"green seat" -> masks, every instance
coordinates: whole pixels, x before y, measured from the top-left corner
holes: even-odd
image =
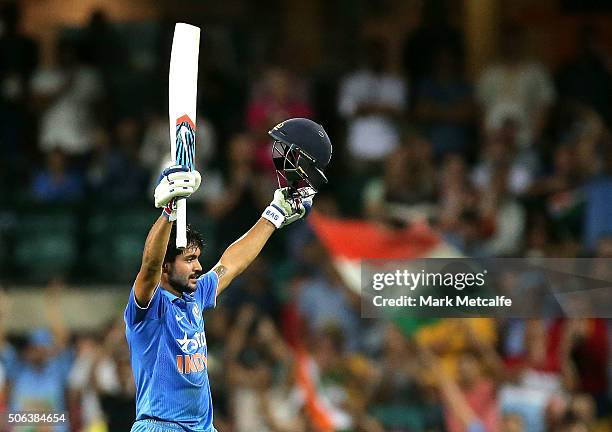
[[[424,431],[423,413],[416,407],[389,405],[378,405],[370,408],[370,413],[387,429],[399,428],[417,432],[418,431]]]
[[[14,234],[14,266],[20,278],[35,281],[45,281],[54,276],[68,276],[72,271],[78,255],[78,249],[76,241],[77,223],[77,217],[72,209],[68,208],[61,209],[54,207],[36,207],[18,212],[18,222]]]
[[[113,272],[115,277],[120,280],[133,279],[136,275],[140,266],[146,235],[138,232],[128,233],[115,234],[112,239],[113,260]]]
[[[90,217],[86,227],[87,239],[86,258],[90,274],[99,280],[114,282],[132,280],[135,276],[141,260],[143,248],[147,233],[157,217],[158,213],[155,209],[145,208],[136,208],[118,212],[105,210],[97,212]]]
[[[334,196],[342,212],[348,216],[355,217],[361,217],[363,210],[363,194],[366,187],[373,177],[364,175],[348,177],[341,182],[340,182],[335,190]]]
[[[85,250],[85,261],[88,275],[97,280],[104,280],[108,279],[107,275],[112,271],[112,251],[110,239],[112,221],[108,212],[97,212],[89,217],[86,226],[86,236],[87,238]]]

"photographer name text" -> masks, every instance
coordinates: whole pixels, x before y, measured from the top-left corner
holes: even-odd
[[[380,295],[373,296],[373,304],[377,307],[432,307],[436,308],[441,307],[512,307],[512,300],[504,296],[484,297],[477,296],[475,297],[470,297],[463,295],[439,297],[431,296],[421,296],[417,298],[405,295],[393,298],[386,298]]]

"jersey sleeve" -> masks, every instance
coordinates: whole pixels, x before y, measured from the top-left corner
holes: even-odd
[[[219,281],[218,275],[213,271],[211,270],[198,278],[197,283],[197,288],[195,294],[195,298],[200,304],[202,310],[209,308],[214,308],[216,304],[217,289]]]
[[[163,313],[163,295],[158,284],[155,290],[153,297],[150,300],[148,304],[143,306],[138,304],[135,297],[134,287],[131,289],[127,306],[126,307],[124,316],[127,325],[132,326],[146,320],[160,319]]]

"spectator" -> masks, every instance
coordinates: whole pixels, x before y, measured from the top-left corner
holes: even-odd
[[[2,286],[0,286],[0,412],[6,412],[8,400],[7,370],[9,368],[16,363],[17,356],[13,347],[6,339],[5,328],[7,316],[8,298]]]
[[[608,412],[608,385],[607,368],[609,364],[608,343],[609,338],[606,324],[604,319],[590,318],[592,319],[572,319],[557,323],[561,332],[560,351],[572,380],[565,384],[569,390],[582,392],[593,405],[593,411],[592,418],[597,413],[602,415]],[[577,406],[582,407],[586,402],[582,399],[577,399]]]
[[[536,211],[529,214],[526,225],[525,246],[525,251],[524,253],[526,257],[553,257],[562,255],[555,255],[556,249],[556,240],[553,236],[552,229],[552,221],[548,218],[544,212]]]
[[[31,191],[33,197],[40,202],[68,202],[75,201],[81,198],[83,193],[83,182],[81,177],[76,171],[69,169],[69,162],[63,150],[59,148],[56,148],[47,155],[47,164],[46,168],[37,174],[33,181]]]
[[[581,393],[573,395],[568,407],[568,414],[583,422],[587,426],[589,430],[596,430],[596,418],[597,410],[595,402],[591,396]]]
[[[580,420],[576,419],[569,415],[563,422],[560,426],[560,432],[587,432],[590,430],[587,424]]]
[[[69,409],[69,413],[72,427],[76,430],[88,430],[99,426],[103,421],[103,417],[97,393],[94,388],[90,385],[90,378],[96,357],[100,348],[96,338],[88,334],[78,335],[74,345],[75,349],[75,355],[73,364],[68,377],[67,387],[70,404]]]
[[[108,430],[129,430],[135,419],[134,411],[135,397],[135,390],[129,356],[126,348],[122,350],[115,350],[111,356],[105,360],[104,365],[100,365],[94,380],[94,387],[97,391],[100,404],[104,413]]]
[[[3,156],[0,160],[0,182],[12,186],[17,173],[28,168],[27,159],[33,150],[30,144],[32,136],[32,128],[24,125],[31,125],[29,101],[32,74],[39,63],[39,48],[37,43],[31,38],[22,32],[21,23],[21,3],[13,0],[3,2],[0,6],[0,26],[2,30],[0,34],[0,115],[2,119],[0,123],[0,148]]]
[[[510,195],[507,190],[508,167],[498,166],[488,185],[480,191],[482,197],[480,213],[480,217],[486,236],[475,252],[482,256],[518,256],[522,246],[522,241],[525,228],[525,212],[517,200]]]
[[[66,410],[65,390],[68,376],[72,362],[72,353],[68,345],[68,334],[62,322],[61,313],[59,309],[59,300],[64,284],[58,280],[53,280],[47,289],[45,307],[49,328],[39,328],[30,332],[27,345],[20,360],[21,367],[12,368],[9,377],[11,389],[10,406],[11,411],[21,411],[25,410],[51,412],[61,412]],[[56,427],[55,431],[61,432],[70,430],[67,423]]]
[[[584,216],[583,243],[584,248],[588,251],[594,251],[597,245],[598,240],[607,236],[612,232],[612,204],[609,198],[612,191],[612,139],[608,130],[601,130],[599,140],[595,135],[594,139],[585,139],[583,142],[584,146],[591,147],[600,147],[600,158],[595,151],[581,151],[591,157],[584,157],[585,165],[590,160],[592,165],[597,166],[597,161],[601,161],[602,165],[600,171],[594,173],[584,186],[583,191],[586,204]]]
[[[461,357],[464,353],[469,351],[473,345],[473,340],[476,339],[487,346],[492,346],[496,343],[497,337],[496,320],[489,318],[465,318],[463,319],[445,319],[438,321],[435,325],[425,326],[414,334],[415,341],[419,347],[423,347],[435,353],[440,359],[440,365],[444,368],[447,373],[456,378],[458,373],[459,363]]]
[[[29,94],[30,79],[38,63],[39,50],[36,41],[22,33],[21,24],[21,9],[19,2],[11,0],[3,2],[0,13],[0,20],[2,27],[2,34],[0,38],[0,72],[1,100],[5,101],[11,101],[18,104],[26,102]]]
[[[3,287],[0,284],[0,364],[5,370],[11,367],[11,365],[15,364],[17,359],[17,352],[11,343],[7,340],[6,327],[8,317],[8,313],[10,309],[10,298]]]
[[[78,55],[78,50],[74,42],[62,39],[58,42],[57,53],[57,67],[37,70],[33,77],[32,90],[36,105],[41,107],[42,114],[40,126],[39,147],[44,152],[48,152],[59,146],[67,154],[71,156],[84,156],[91,149],[92,137],[99,119],[95,114],[95,105],[101,101],[104,91],[99,73],[82,62]]]
[[[248,304],[253,305],[256,309],[258,314],[269,316],[276,316],[278,313],[278,304],[274,296],[269,290],[273,283],[270,277],[271,269],[267,261],[264,257],[259,257],[251,264],[247,270],[235,280],[232,291],[227,293],[224,303],[233,313],[243,305]]]
[[[244,133],[238,133],[233,136],[228,144],[228,177],[220,190],[206,202],[206,211],[217,223],[217,241],[221,244],[229,244],[237,239],[244,232],[249,229],[253,221],[259,217],[259,209],[263,204],[268,192],[263,193],[261,189],[266,188],[268,184],[260,180],[254,170],[254,155],[253,150],[255,142],[251,135]]]
[[[391,153],[385,160],[385,170],[382,178],[373,179],[366,187],[364,193],[364,207],[366,215],[372,219],[387,222],[398,222],[404,224],[415,218],[430,218],[434,213],[432,206],[434,191],[434,165],[432,160],[431,145],[426,139],[415,135],[408,138],[406,143]]]
[[[226,356],[228,367],[228,379],[231,386],[233,413],[236,423],[236,432],[257,430],[264,431],[284,431],[289,430],[298,432],[305,430],[304,421],[300,413],[304,401],[296,394],[287,393],[288,399],[279,396],[275,390],[282,391],[280,387],[274,389],[272,374],[274,369],[280,367],[284,373],[291,373],[287,368],[290,360],[290,354],[270,318],[266,316],[259,318],[255,306],[246,304],[237,313],[237,320],[228,337]],[[275,406],[271,405],[273,401],[279,403]]]
[[[349,411],[349,395],[345,386],[347,374],[344,344],[345,340],[343,332],[337,327],[332,324],[313,333],[306,347],[308,352],[299,351],[296,360],[296,369],[298,384],[305,395],[306,413],[310,422],[314,425],[313,430],[339,430],[350,429],[357,426]],[[308,391],[309,387],[315,391]]]
[[[501,429],[500,427],[501,432],[527,432],[524,425],[523,419],[520,415],[513,412],[508,412],[510,413],[506,413],[502,416],[501,425]]]
[[[146,195],[145,192],[149,178],[149,174],[143,166],[139,158],[142,128],[139,120],[132,117],[126,117],[117,121],[112,135],[114,144],[118,154],[119,170],[122,174],[121,187],[119,187],[119,179],[110,179],[116,183],[108,192],[114,200],[123,200],[142,201]]]
[[[102,128],[97,128],[93,135],[92,144],[93,142],[92,150],[88,159],[86,174],[85,172],[88,189],[97,196],[104,199],[108,199],[113,197],[115,192],[114,188],[116,184],[125,173],[121,170],[126,168],[126,163],[121,152],[118,151],[113,143],[111,134]]]
[[[528,195],[535,198],[548,198],[550,203],[548,208],[553,209],[552,205],[556,200],[554,195],[570,192],[578,187],[582,181],[582,176],[579,166],[577,162],[576,147],[573,143],[567,142],[559,145],[554,151],[551,172],[534,181],[527,191]]]
[[[587,24],[579,29],[577,37],[578,47],[574,58],[561,68],[557,76],[557,80],[560,96],[567,103],[577,102],[592,108],[609,122],[612,114],[608,95],[612,94],[612,63],[602,44],[601,32],[596,26]]]
[[[473,169],[472,180],[477,187],[482,188],[491,183],[496,170],[500,165],[507,166],[507,190],[513,195],[520,195],[526,192],[532,183],[538,168],[538,160],[533,150],[522,148],[519,142],[520,127],[517,119],[508,116],[497,129],[491,130],[487,133],[481,154],[481,158]]]
[[[398,327],[392,324],[388,324],[384,336],[384,346],[382,356],[376,363],[373,373],[377,374],[376,386],[369,404],[371,411],[387,430],[440,430],[444,427],[441,418],[441,407],[434,398],[433,402],[430,393],[424,381],[422,369],[415,351],[415,344],[410,340],[406,340]]]
[[[86,394],[91,400],[87,401],[92,405],[83,407],[94,408],[93,425],[100,427],[100,419],[109,431],[129,430],[134,420],[135,387],[131,369],[128,348],[124,338],[124,326],[123,317],[120,316],[111,323],[101,343],[95,345],[84,357],[80,369],[74,369],[75,384],[85,386]],[[92,414],[84,411],[84,414]]]
[[[460,240],[461,236],[461,220],[469,209],[477,205],[473,186],[467,172],[468,168],[463,156],[452,154],[446,156],[440,167],[438,175],[436,179],[438,200],[438,204],[437,227],[447,236],[452,237],[456,237],[455,243],[464,243]]]
[[[425,78],[421,81],[416,93],[416,102],[415,113],[418,120],[427,127],[427,137],[432,142],[434,156],[439,159],[447,153],[456,153],[465,154],[469,149],[469,127],[474,113],[472,99],[472,88],[463,77],[459,60],[455,54],[448,48],[441,48],[434,55],[433,73],[431,77]]]
[[[303,322],[310,335],[315,334],[330,326],[336,326],[346,338],[347,348],[351,352],[359,349],[360,340],[359,336],[360,325],[353,298],[329,260],[324,253],[319,253],[319,267],[322,271],[310,275],[310,277],[303,281],[297,301],[298,309]]]
[[[8,394],[7,387],[6,372],[4,366],[0,364],[0,410],[5,413],[7,409],[7,396]]]
[[[409,33],[402,48],[402,61],[403,69],[410,80],[411,88],[418,88],[423,80],[430,77],[435,68],[436,55],[441,49],[450,51],[457,60],[462,64],[465,56],[465,35],[453,22],[453,6],[458,3],[445,0],[422,2],[422,9],[423,18],[419,26],[414,31]]]
[[[358,169],[371,162],[380,162],[396,148],[399,142],[399,130],[396,124],[407,105],[407,89],[403,79],[390,71],[387,55],[387,48],[381,41],[371,40],[366,43],[365,63],[361,69],[352,72],[342,80],[339,97],[339,111],[347,123],[347,139],[348,153],[357,165]]]
[[[482,375],[478,362],[472,354],[467,353],[462,356],[459,362],[459,370],[458,381],[446,373],[438,358],[428,350],[421,348],[424,360],[431,369],[431,373],[435,378],[445,409],[445,419],[446,427],[449,432],[493,432],[499,430],[498,409],[495,393],[495,387],[492,382]]]
[[[126,56],[123,45],[111,23],[110,23],[106,12],[102,9],[97,9],[92,12],[89,18],[87,25],[84,29],[84,33],[80,48],[85,61],[101,73],[104,78],[106,86],[111,85],[110,80],[112,73],[117,71],[121,74],[126,64]]]
[[[494,127],[496,117],[500,117],[505,113],[524,116],[524,121],[520,122],[519,136],[521,146],[529,146],[533,141],[538,140],[547,120],[549,110],[555,98],[554,86],[547,71],[539,62],[528,60],[523,53],[523,37],[522,30],[514,25],[500,29],[502,37],[500,49],[500,58],[498,62],[487,67],[478,80],[476,90],[477,100],[484,114],[485,123]]]
[[[255,91],[247,108],[247,114],[246,123],[256,142],[255,148],[251,150],[255,153],[254,163],[256,170],[273,173],[274,168],[270,154],[270,139],[267,133],[277,124],[287,119],[297,117],[312,117],[312,109],[300,94],[296,79],[285,69],[278,67],[272,67],[265,71],[260,88]]]
[[[531,432],[541,432],[545,430],[545,415],[548,407],[558,402],[563,395],[563,384],[570,381],[568,365],[563,363],[559,351],[549,348],[550,334],[542,321],[533,320],[527,323],[524,339],[525,353],[505,360],[506,366],[507,379],[500,389],[499,396],[500,406],[503,412],[515,412],[522,416],[525,423],[525,429]]]

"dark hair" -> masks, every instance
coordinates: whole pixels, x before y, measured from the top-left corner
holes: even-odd
[[[183,250],[176,248],[176,222],[172,227],[168,244],[166,252],[163,263],[174,262],[175,258],[183,253]],[[186,232],[187,236],[187,246],[185,250],[196,248],[203,249],[204,245],[204,241],[202,235],[190,225],[188,223]]]

